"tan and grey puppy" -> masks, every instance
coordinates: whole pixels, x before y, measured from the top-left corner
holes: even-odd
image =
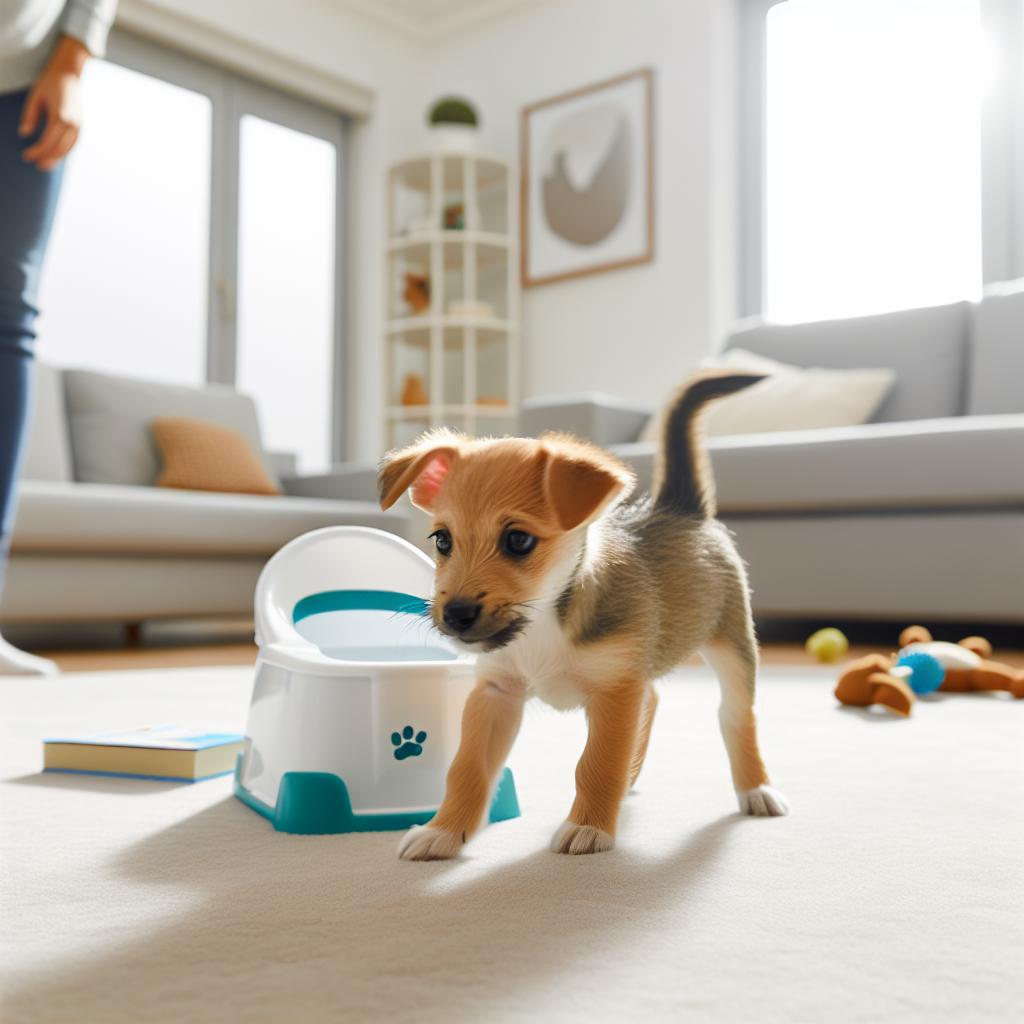
[[[445,431],[430,432],[409,448],[388,454],[379,474],[380,502],[387,509],[409,488],[413,502],[432,516],[438,566],[432,612],[436,627],[478,656],[478,681],[465,706],[460,747],[449,772],[445,798],[433,821],[404,835],[398,855],[411,860],[452,858],[484,822],[496,779],[519,730],[525,699],[535,695],[558,708],[585,707],[589,737],[576,771],[576,799],[550,847],[559,853],[594,853],[612,849],[621,801],[642,767],[657,701],[652,683],[699,650],[721,682],[720,723],[742,812],[768,817],[787,813],[785,798],[771,787],[759,752],[753,704],[758,657],[744,568],[726,529],[714,519],[713,485],[697,427],[698,414],[707,401],[734,392],[761,378],[750,374],[712,372],[695,376],[681,389],[665,417],[664,442],[652,496],[624,502],[635,482],[631,471],[609,453],[569,436],[553,435],[529,439],[474,440]]]

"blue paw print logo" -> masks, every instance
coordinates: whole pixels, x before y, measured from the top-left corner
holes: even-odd
[[[427,738],[427,733],[423,731],[415,732],[412,726],[406,725],[400,734],[397,730],[391,734],[391,742],[395,748],[394,757],[398,760],[403,760],[409,757],[419,757],[423,751],[423,744]]]

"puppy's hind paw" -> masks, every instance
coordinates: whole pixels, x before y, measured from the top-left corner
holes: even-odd
[[[550,849],[557,853],[576,855],[592,854],[609,851],[614,848],[614,838],[606,832],[591,826],[578,825],[568,819],[558,829],[551,840]]]
[[[782,793],[768,785],[762,785],[752,789],[737,791],[740,813],[752,816],[765,817],[786,816],[789,812],[789,805]]]
[[[461,836],[438,828],[433,828],[429,826],[414,826],[402,836],[398,849],[399,858],[405,860],[420,861],[453,859],[457,856],[463,844]]]

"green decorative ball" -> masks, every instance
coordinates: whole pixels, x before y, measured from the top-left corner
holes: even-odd
[[[455,124],[473,126],[478,125],[478,118],[475,110],[467,101],[454,97],[444,97],[433,104],[429,112],[429,121],[430,125],[447,124]]]
[[[806,641],[805,648],[810,655],[820,662],[829,663],[838,661],[846,654],[849,648],[849,640],[838,628],[828,627],[816,631]]]

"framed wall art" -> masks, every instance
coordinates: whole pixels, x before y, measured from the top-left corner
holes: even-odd
[[[651,261],[654,249],[653,170],[653,69],[642,69],[529,105],[521,115],[521,278],[525,288]]]

